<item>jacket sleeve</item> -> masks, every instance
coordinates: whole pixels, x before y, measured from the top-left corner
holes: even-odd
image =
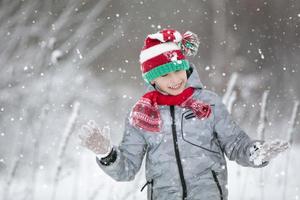
[[[125,121],[125,128],[122,140],[119,146],[113,145],[113,149],[114,153],[109,153],[108,160],[111,155],[117,156],[112,163],[106,166],[97,156],[96,160],[100,168],[106,173],[110,176],[117,181],[129,181],[133,180],[136,174],[139,170],[141,166],[143,159],[147,149],[147,144],[144,138],[141,133],[140,129],[133,126],[129,123],[129,114],[127,114]]]
[[[216,93],[216,99],[214,109],[214,131],[216,134],[220,145],[222,150],[225,154],[229,160],[235,160],[239,165],[246,166],[256,168],[263,167],[268,165],[269,161],[265,162],[260,165],[254,165],[250,160],[250,149],[254,144],[256,142],[264,143],[264,140],[252,140],[239,126],[232,117],[228,111],[227,108],[220,97]]]

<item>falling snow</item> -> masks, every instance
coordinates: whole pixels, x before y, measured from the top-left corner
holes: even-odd
[[[196,32],[200,39],[199,54],[195,57],[185,57],[195,66],[204,85],[202,89],[208,89],[222,95],[228,91],[227,86],[234,73],[238,73],[238,77],[232,91],[232,114],[248,134],[255,138],[260,111],[262,94],[266,89],[271,91],[266,107],[265,135],[267,140],[277,138],[286,139],[294,102],[300,98],[299,66],[300,60],[299,36],[300,2],[281,3],[276,1],[245,1],[211,2],[207,0],[188,2],[190,1],[158,1],[114,2],[71,0],[52,2],[22,0],[1,2],[1,47],[0,56],[1,69],[0,78],[0,199],[51,199],[55,169],[61,169],[56,199],[146,199],[146,190],[139,192],[145,181],[145,162],[132,182],[118,182],[112,179],[97,167],[93,154],[79,145],[77,139],[80,125],[92,118],[102,125],[109,124],[112,129],[113,143],[117,144],[122,140],[124,118],[125,114],[137,99],[143,94],[148,86],[143,80],[140,69],[139,56],[146,35],[168,27],[184,32],[188,30]],[[236,200],[268,199],[281,200],[285,191],[287,199],[300,199],[299,181],[295,179],[300,163],[297,157],[300,151],[299,142],[299,120],[299,113],[295,122],[293,147],[289,153],[290,162],[286,160],[287,154],[282,155],[269,166],[262,170],[242,167],[231,161],[221,167],[222,171],[228,168],[229,185],[224,186],[229,189],[229,199]],[[75,101],[80,101],[80,113],[74,122],[66,152],[61,161],[61,165],[57,168],[58,154],[65,130],[69,130],[68,122]],[[168,145],[169,140],[160,136],[152,142]],[[172,60],[180,64],[180,59],[174,54]],[[186,158],[182,158],[182,162],[192,165]],[[290,163],[288,170],[285,170],[286,163]],[[191,123],[196,123],[196,119],[192,118]],[[188,137],[188,133],[184,133],[183,137]],[[282,186],[286,180],[286,189]],[[6,192],[9,198],[3,198]],[[205,134],[199,131],[199,136]]]

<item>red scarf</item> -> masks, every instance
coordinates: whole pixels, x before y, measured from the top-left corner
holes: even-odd
[[[201,119],[209,116],[211,112],[211,108],[210,105],[198,100],[190,98],[194,92],[194,88],[190,87],[184,90],[181,94],[175,96],[171,95],[164,95],[157,91],[149,92],[142,96],[140,100],[135,104],[130,114],[130,123],[135,126],[151,132],[159,132],[162,126],[162,122],[159,110],[159,105],[174,105],[186,108],[191,109],[196,116],[196,117]]]

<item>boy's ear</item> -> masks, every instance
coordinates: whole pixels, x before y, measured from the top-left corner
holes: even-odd
[[[155,84],[155,82],[154,81],[150,81],[150,83],[154,89],[156,89]]]
[[[193,68],[191,64],[190,67],[187,71],[186,69],[187,79],[188,79],[193,72]]]

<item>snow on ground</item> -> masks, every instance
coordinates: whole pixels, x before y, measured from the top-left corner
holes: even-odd
[[[287,175],[286,199],[293,200],[299,199],[300,178],[298,176],[298,170],[300,167],[300,161],[299,156],[300,150],[300,146],[293,146],[290,152],[290,158],[288,174],[285,174],[285,170],[286,160],[288,152],[281,154],[267,166],[261,169],[241,167],[232,161],[227,161],[229,182],[228,186],[229,190],[229,200],[252,200],[263,199],[260,195],[264,195],[264,199],[283,200],[283,187],[285,178]],[[56,199],[60,199],[99,200],[135,200],[133,199],[141,200],[146,199],[146,189],[141,192],[139,191],[145,182],[144,173],[144,162],[134,181],[128,182],[116,182],[102,171],[96,164],[94,155],[87,151],[83,153],[79,156],[77,168],[73,168],[65,169],[59,184]],[[44,166],[44,168],[38,173],[37,188],[35,199],[50,199],[52,190],[51,181],[51,167]],[[27,183],[26,179],[19,178],[13,182],[12,190],[10,192],[10,199],[23,199],[25,190]],[[264,188],[262,188],[261,179],[261,173],[263,173]],[[3,184],[3,179],[0,183]]]

